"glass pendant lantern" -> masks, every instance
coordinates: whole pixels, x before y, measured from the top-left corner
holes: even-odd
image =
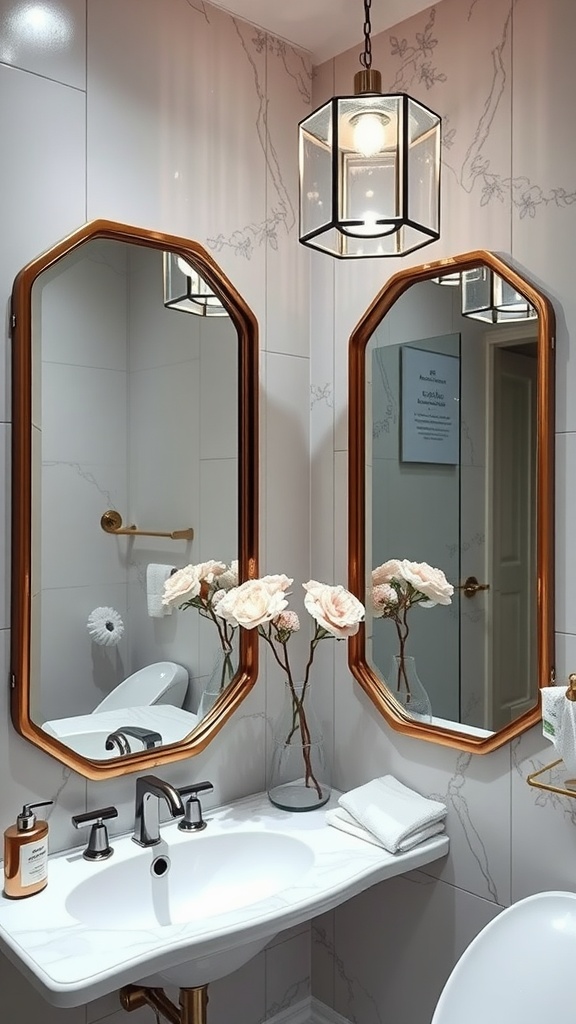
[[[507,281],[503,279],[485,266],[462,272],[462,315],[484,322],[494,324],[529,321],[537,318],[537,311],[531,303]]]
[[[190,263],[181,256],[175,253],[164,251],[163,259],[164,306],[204,317],[227,316],[228,312],[206,282]]]
[[[405,255],[440,238],[440,117],[423,104],[404,94],[382,94],[381,73],[371,68],[370,12],[371,0],[364,0],[365,22],[365,48],[359,59],[364,68],[354,76],[354,96],[334,97],[299,123],[300,199],[300,242],[340,258]]]

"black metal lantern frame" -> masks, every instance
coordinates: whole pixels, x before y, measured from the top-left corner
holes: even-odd
[[[333,98],[302,120],[299,125],[300,210],[300,242],[340,258],[356,258],[406,255],[438,239],[440,234],[440,172],[441,118],[425,105],[404,94],[382,94],[380,73],[371,68],[370,18],[371,0],[364,0],[365,18],[365,50],[359,59],[364,69],[354,76],[354,95]]]

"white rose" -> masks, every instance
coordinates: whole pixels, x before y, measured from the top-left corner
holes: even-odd
[[[312,580],[303,585],[306,592],[305,601],[305,606],[310,615],[326,630],[337,638],[344,638],[353,635],[358,632],[359,624],[363,619],[365,612],[364,606],[351,593],[341,586],[331,586]]]
[[[403,560],[400,564],[400,571],[402,576],[414,589],[428,597],[428,602],[422,602],[423,607],[431,607],[436,604],[449,605],[455,589],[447,580],[442,570],[433,567],[426,563],[419,563]]]
[[[193,599],[199,595],[201,583],[197,571],[197,567],[193,565],[188,565],[172,574],[165,583],[162,604],[168,606],[172,606],[182,603],[186,600]]]
[[[234,626],[241,626],[248,629],[253,629],[272,619],[285,609],[288,603],[282,590],[273,591],[262,578],[248,581],[226,592],[218,604],[218,615],[228,621]]]
[[[227,568],[225,564],[219,561],[211,560],[200,563],[193,567],[196,570],[199,580],[209,584],[213,583],[215,578],[220,577],[224,572],[225,574]]]
[[[283,574],[279,575],[268,575],[261,578],[261,582],[268,588],[271,593],[281,592],[285,593],[295,581],[291,578],[289,578]]]
[[[389,584],[392,579],[396,578],[401,583],[400,570],[402,563],[399,559],[391,559],[372,570],[372,582],[373,586],[379,586],[385,584]]]
[[[224,590],[228,590],[239,585],[239,581],[238,560],[233,560],[223,573],[218,576],[218,586]]]

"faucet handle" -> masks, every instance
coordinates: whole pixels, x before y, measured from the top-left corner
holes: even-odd
[[[179,788],[179,793],[182,798],[188,797],[185,804],[185,812],[184,816],[178,823],[178,829],[185,831],[200,831],[206,828],[207,823],[203,820],[202,809],[198,795],[201,792],[212,792],[214,788],[213,784],[207,780],[199,783]]]
[[[113,849],[109,844],[107,828],[103,821],[118,817],[118,811],[114,806],[104,808],[72,816],[71,820],[74,827],[78,829],[92,825],[87,847],[83,852],[84,859],[91,860],[101,860],[106,859],[112,855]]]

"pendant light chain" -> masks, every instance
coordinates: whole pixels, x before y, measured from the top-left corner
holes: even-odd
[[[365,39],[364,50],[359,59],[365,69],[370,70],[372,62],[371,33],[371,27],[370,12],[372,0],[364,0],[364,10],[365,16],[364,27],[363,25]]]

